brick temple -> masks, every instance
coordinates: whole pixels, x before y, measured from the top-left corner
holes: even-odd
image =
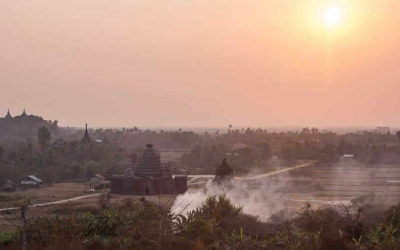
[[[139,160],[137,166],[133,168],[133,173],[122,175],[115,175],[111,177],[111,193],[116,194],[145,195],[174,194],[187,192],[187,176],[173,176],[171,175],[169,166],[161,164],[160,154],[153,148],[152,144],[147,144],[144,152],[142,156]]]

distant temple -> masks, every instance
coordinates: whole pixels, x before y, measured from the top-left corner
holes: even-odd
[[[0,116],[0,123],[4,124],[4,122],[8,122],[25,121],[45,121],[41,117],[33,115],[27,115],[26,111],[24,109],[21,115],[13,117],[11,114],[9,110],[7,112],[4,118],[1,118]]]
[[[8,120],[12,119],[12,117],[9,110],[8,109],[6,116],[5,115],[4,119]],[[25,114],[25,109],[24,112]]]
[[[21,115],[16,116],[12,116],[9,109],[3,118],[0,117],[0,140],[12,140],[25,139],[29,137],[37,136],[38,129],[42,127],[46,127],[49,131],[54,132],[58,127],[58,121],[52,121],[44,120],[42,117],[34,115],[28,115],[24,109]]]
[[[91,142],[91,138],[88,131],[87,122],[86,125],[84,135],[82,139],[81,138],[81,143],[86,144],[90,144]]]
[[[215,177],[214,181],[219,182],[226,180],[232,179],[233,177],[233,169],[227,164],[227,160],[225,159],[223,159],[222,164],[217,168],[215,173]]]
[[[147,144],[144,153],[138,162],[138,166],[135,167],[132,174],[118,175],[111,176],[111,193],[118,194],[148,195],[183,193],[187,190],[187,176],[172,176],[168,165],[164,166],[161,163],[160,156],[158,152],[154,150],[152,144]]]

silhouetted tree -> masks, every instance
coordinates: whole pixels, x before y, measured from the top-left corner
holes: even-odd
[[[44,155],[46,148],[50,141],[51,135],[47,128],[45,127],[41,127],[38,131],[38,139],[41,150],[41,167],[43,167],[44,159]]]
[[[397,131],[396,135],[397,135],[399,139],[400,141],[400,131]]]
[[[229,123],[228,130],[228,134],[231,134],[232,129],[232,125],[230,124]]]
[[[95,172],[92,166],[89,165],[86,170],[85,174],[87,179],[89,179],[95,175]]]
[[[271,147],[268,142],[265,142],[262,146],[262,158],[266,159],[270,158],[272,150]]]
[[[138,155],[134,152],[130,154],[130,158],[131,160],[132,166],[136,166],[138,159]]]
[[[82,172],[82,168],[78,165],[74,165],[71,169],[71,173],[73,178],[79,178],[79,176],[80,176]]]
[[[45,127],[41,127],[38,131],[38,140],[41,147],[43,148],[48,145],[48,144],[50,141],[51,135],[47,128]]]
[[[335,156],[337,152],[336,147],[334,144],[330,143],[327,144],[322,147],[321,152],[327,157],[329,158],[327,159],[333,159]]]

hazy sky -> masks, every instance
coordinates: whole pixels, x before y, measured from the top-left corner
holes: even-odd
[[[1,0],[0,5],[0,112],[5,113],[9,107],[13,115],[19,114],[25,106],[28,113],[40,114],[47,119],[58,119],[62,125],[82,126],[86,121],[92,126],[211,126],[278,126],[282,125],[321,126],[366,126],[381,125],[400,126],[400,0],[321,1],[311,0],[136,0],[71,0],[65,1],[43,0]],[[321,22],[324,8],[332,3],[343,11],[341,22],[336,26],[327,26]]]

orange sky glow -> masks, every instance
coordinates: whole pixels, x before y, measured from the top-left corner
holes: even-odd
[[[400,0],[350,0],[346,1],[286,0],[257,0],[251,1],[227,0],[75,0],[65,1],[43,0],[0,1],[0,113],[6,113],[8,107],[14,116],[26,108],[28,113],[40,114],[46,118],[59,120],[61,125],[82,126],[86,121],[92,126],[220,126],[336,126],[400,126]],[[325,11],[331,5],[340,10],[340,20],[333,19],[333,24],[326,21]]]

